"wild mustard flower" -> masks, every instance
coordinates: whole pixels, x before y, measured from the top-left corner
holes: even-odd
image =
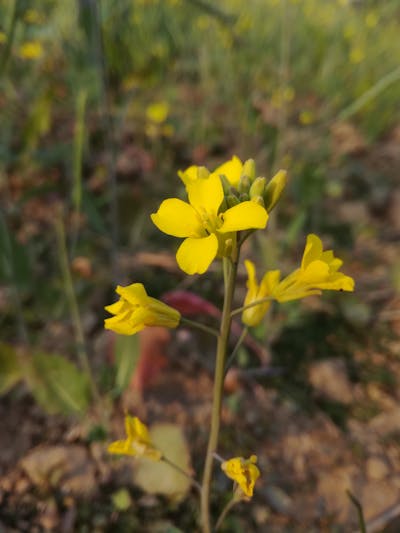
[[[249,260],[245,260],[245,265],[248,276],[247,287],[248,289],[243,306],[247,306],[259,300],[271,297],[271,300],[273,299],[273,292],[279,282],[280,274],[279,270],[269,271],[265,274],[259,286],[257,281],[255,265]],[[242,320],[245,325],[252,327],[257,326],[262,320],[271,305],[271,301],[267,301],[266,301],[258,305],[255,305],[244,310],[242,314]]]
[[[146,327],[157,326],[161,326],[169,328],[173,328],[177,327],[180,321],[180,313],[176,310],[164,303],[154,298],[148,296],[142,283],[135,283],[125,287],[117,286],[116,291],[121,298],[113,304],[106,306],[105,309],[114,316],[105,320],[104,327],[120,334],[127,335],[133,335]]]
[[[159,101],[161,102],[156,102],[149,105],[146,109],[146,116],[148,120],[156,124],[161,124],[165,122],[168,116],[169,112],[169,104],[164,101]]]
[[[43,54],[44,51],[41,42],[37,41],[28,41],[24,43],[19,47],[19,56],[24,59],[34,60],[40,58]]]
[[[241,492],[245,498],[251,498],[253,495],[254,486],[256,481],[260,475],[260,471],[256,465],[257,461],[257,455],[252,455],[249,459],[245,459],[242,457],[236,457],[228,460],[222,463],[221,468],[227,476],[237,484]]]
[[[181,269],[188,274],[204,273],[208,268],[217,255],[222,256],[228,256],[227,243],[235,237],[234,233],[243,230],[263,228],[267,225],[268,214],[264,207],[255,202],[250,200],[242,202],[222,212],[218,212],[224,199],[224,191],[220,177],[215,172],[202,179],[192,179],[186,183],[189,204],[177,198],[173,198],[163,201],[157,212],[151,215],[152,222],[163,232],[173,236],[185,239],[177,251],[176,258]]]
[[[136,417],[132,417],[126,414],[125,419],[125,430],[127,436],[125,440],[120,440],[112,442],[107,449],[109,453],[113,454],[145,457],[155,461],[160,461],[163,454],[152,445],[147,427]]]
[[[250,261],[245,262],[248,273],[247,292],[244,304],[246,306],[258,300],[265,298],[270,298],[279,302],[284,302],[303,298],[312,295],[320,295],[322,290],[333,290],[354,291],[354,279],[338,271],[344,262],[335,256],[332,250],[323,251],[323,245],[318,236],[311,234],[308,236],[300,268],[297,269],[280,282],[280,270],[270,271],[265,274],[260,285],[257,283],[254,264]],[[255,326],[259,324],[269,307],[270,301],[243,310],[242,321],[249,326]]]

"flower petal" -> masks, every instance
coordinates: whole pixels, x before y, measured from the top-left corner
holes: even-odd
[[[268,213],[262,206],[252,201],[245,201],[229,209],[222,214],[223,222],[222,226],[218,230],[219,232],[224,233],[249,229],[264,229],[268,220]]]
[[[188,238],[182,243],[177,252],[176,257],[179,267],[188,274],[201,274],[206,271],[217,254],[218,246],[218,240],[215,234],[212,234],[207,237],[198,239]]]
[[[143,442],[150,443],[149,433],[146,425],[142,423],[138,417],[132,417],[126,414],[125,419],[125,430],[128,437],[135,440],[139,440]]]
[[[137,324],[131,322],[122,315],[118,315],[107,319],[104,322],[104,328],[114,331],[116,333],[124,335],[132,335],[145,328],[145,324],[141,323]],[[130,312],[126,314],[130,315]]]
[[[129,441],[127,440],[118,440],[120,441],[111,442],[107,448],[107,451],[112,454],[114,454],[135,455],[133,451],[134,450],[130,450]]]
[[[184,171],[178,171],[178,175],[186,186],[189,182],[202,178],[207,178],[210,173],[206,167],[201,167],[194,165],[189,167]]]
[[[212,213],[216,215],[221,204],[224,196],[222,184],[219,176],[215,174],[211,174],[208,178],[195,180],[187,183],[187,191],[190,204],[195,208],[197,212],[201,213],[205,212]],[[194,235],[184,235],[187,236],[195,236]],[[184,222],[186,226],[186,220]]]
[[[151,219],[158,229],[167,234],[177,237],[188,237],[203,236],[205,232],[198,215],[191,205],[177,198],[172,198],[162,202],[157,212],[150,215]],[[198,180],[200,183],[204,180]],[[196,179],[193,183],[197,183]]]
[[[146,302],[148,297],[145,289],[143,283],[135,283],[128,286],[123,287],[118,285],[115,292],[128,302],[134,306],[140,305],[144,305]]]
[[[301,265],[301,269],[305,269],[311,262],[320,258],[322,254],[323,250],[322,241],[317,235],[313,234],[308,234],[306,244],[304,251]]]
[[[253,262],[249,260],[244,261],[245,266],[248,276],[247,285],[248,291],[245,298],[244,305],[247,305],[253,301],[257,298],[258,285],[256,275],[256,271],[255,266]]]
[[[224,175],[233,187],[237,187],[240,179],[243,167],[243,163],[241,161],[238,157],[234,155],[232,159],[219,166],[213,173],[220,175]]]

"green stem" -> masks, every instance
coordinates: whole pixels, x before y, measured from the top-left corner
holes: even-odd
[[[180,321],[182,324],[187,325],[191,327],[193,327],[218,337],[219,333],[216,329],[213,328],[200,323],[199,322],[190,320],[181,316]]]
[[[231,317],[244,311],[248,309],[264,303],[272,301],[274,299],[271,297],[267,297],[260,299],[256,300],[249,304],[233,310],[231,313]]]
[[[65,228],[61,213],[56,218],[55,225],[58,253],[66,295],[70,311],[73,324],[76,342],[76,347],[79,360],[82,368],[86,375],[90,385],[93,397],[97,402],[100,398],[100,396],[92,374],[87,353],[85,347],[85,341],[77,302],[71,272],[69,266],[69,262],[66,244]]]
[[[226,505],[220,515],[216,523],[215,530],[216,532],[220,528],[225,518],[234,505],[235,505],[241,500],[234,497],[226,504]]]
[[[224,277],[225,286],[224,289],[224,302],[221,320],[220,333],[218,338],[213,393],[213,400],[211,420],[211,425],[203,475],[201,497],[201,524],[203,533],[211,533],[210,510],[210,491],[214,454],[217,449],[220,424],[220,418],[222,403],[226,353],[229,339],[231,323],[231,311],[237,271],[237,257],[233,261],[223,257]]]
[[[357,510],[358,517],[359,523],[360,533],[367,533],[367,530],[365,522],[363,510],[362,506],[359,501],[350,491],[351,490],[346,490],[347,495],[356,508]]]
[[[246,326],[242,331],[240,336],[233,350],[226,363],[225,368],[225,373],[227,372],[231,365],[236,355],[246,336],[248,332],[248,328]]]
[[[188,473],[172,461],[167,458],[164,456],[162,456],[161,460],[173,468],[178,472],[187,478],[191,483],[198,491],[200,494],[201,492],[201,485]]]

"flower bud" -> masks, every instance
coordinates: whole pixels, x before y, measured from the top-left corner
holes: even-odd
[[[234,207],[240,203],[239,199],[234,195],[233,194],[229,194],[226,198],[226,201],[228,208]]]
[[[276,204],[279,200],[286,185],[287,178],[287,174],[286,170],[279,170],[266,186],[265,191],[263,196],[266,210],[269,212],[274,208]]]
[[[251,183],[249,176],[243,175],[241,177],[237,188],[240,193],[248,193]]]
[[[251,197],[252,202],[256,203],[262,206],[263,207],[265,207],[263,197],[259,195],[260,196],[256,196],[252,198]]]
[[[250,180],[250,182],[253,182],[255,178],[255,163],[253,159],[250,159],[246,160],[243,166],[242,172],[242,176],[247,176]]]
[[[224,193],[225,197],[227,195],[231,192],[232,186],[228,179],[227,179],[225,175],[220,175],[220,177]]]
[[[257,196],[261,196],[264,194],[266,183],[266,178],[262,177],[257,177],[253,182],[251,186],[249,191],[250,199],[252,199]]]

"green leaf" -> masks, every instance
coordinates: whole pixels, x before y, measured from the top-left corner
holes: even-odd
[[[145,458],[137,458],[134,473],[134,479],[135,483],[148,493],[157,494],[161,494],[173,501],[177,503],[184,499],[190,488],[191,484],[190,479],[179,471],[162,461],[155,462]],[[149,431],[151,440],[155,447],[163,452],[165,457],[176,465],[182,470],[190,475],[191,471],[190,460],[190,456],[187,442],[181,427],[174,424],[154,424]]]
[[[90,392],[86,376],[72,363],[61,356],[53,354],[37,353],[32,356],[32,363],[25,376],[35,398],[38,403],[49,413],[56,413],[58,412],[66,414],[83,413],[88,407],[90,399]]]
[[[15,348],[10,345],[4,343],[0,343],[0,394],[4,394],[10,390],[21,378],[21,371],[16,352]]]
[[[116,370],[115,385],[119,393],[122,393],[128,386],[132,376],[136,368],[140,356],[139,335],[126,336],[117,334],[115,344],[115,350]]]

